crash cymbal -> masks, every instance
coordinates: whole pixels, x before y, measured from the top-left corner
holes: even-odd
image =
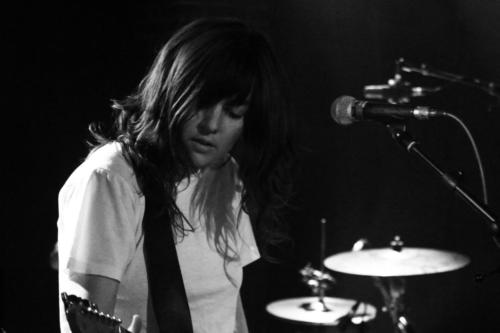
[[[344,252],[328,257],[324,262],[325,266],[334,271],[350,274],[369,276],[387,277],[396,276],[408,276],[430,274],[445,272],[459,269],[468,264],[470,260],[465,256],[457,253],[435,249],[417,248],[404,248],[399,252],[391,248],[382,248],[380,249],[372,249],[357,251]]]
[[[372,320],[376,315],[376,311],[375,307],[367,303],[358,302],[354,300],[329,297],[324,297],[324,303],[319,302],[319,297],[302,297],[275,301],[267,305],[266,311],[272,315],[281,319],[305,324],[331,326],[336,326],[342,319],[347,318],[354,324],[358,324]]]

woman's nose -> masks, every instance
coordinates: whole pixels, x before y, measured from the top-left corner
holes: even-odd
[[[219,130],[221,121],[222,119],[222,115],[223,107],[221,103],[219,103],[214,106],[200,111],[201,117],[199,124],[199,130],[204,134],[208,134],[217,132]]]

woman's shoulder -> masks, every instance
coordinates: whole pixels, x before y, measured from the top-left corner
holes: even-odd
[[[121,144],[113,141],[93,149],[88,155],[84,163],[85,164],[92,168],[97,168],[110,171],[116,173],[120,174],[124,174],[124,172],[130,172],[132,168],[130,166],[126,160],[123,154],[123,150]]]
[[[127,161],[123,154],[121,144],[117,142],[111,142],[94,149],[90,152],[84,161],[73,173],[69,178],[82,178],[91,177],[96,174],[103,175],[107,177],[118,181],[127,183],[134,188],[138,189],[137,183],[133,169]]]

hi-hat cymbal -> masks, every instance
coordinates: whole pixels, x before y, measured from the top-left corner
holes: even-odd
[[[408,276],[438,273],[456,270],[463,267],[469,263],[469,258],[463,255],[456,253],[442,250],[419,248],[404,248],[399,252],[390,248],[383,248],[379,249],[371,249],[356,251],[345,252],[333,255],[327,258],[324,262],[326,267],[334,271],[350,274],[369,276],[387,277],[398,276]]]
[[[266,311],[272,315],[278,318],[305,324],[331,326],[335,326],[344,318],[348,316],[352,323],[358,324],[372,320],[376,315],[376,311],[375,307],[367,303],[358,302],[354,300],[329,297],[323,297],[324,304],[320,303],[318,297],[303,297],[298,298],[279,300],[271,303],[266,306]]]

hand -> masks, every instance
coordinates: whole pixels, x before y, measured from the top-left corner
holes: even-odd
[[[132,321],[130,325],[127,330],[131,333],[139,333],[141,329],[142,325],[142,321],[139,315],[135,314],[136,315],[133,315]]]

